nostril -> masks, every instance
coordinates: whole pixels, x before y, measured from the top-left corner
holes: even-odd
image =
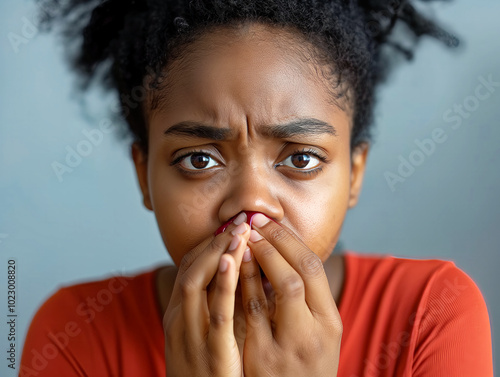
[[[216,230],[215,235],[216,236],[221,233],[224,232],[227,228],[241,213],[239,214],[234,216],[230,219],[224,224]],[[246,215],[246,221],[251,227],[253,218],[257,213],[261,213],[262,212],[252,211],[243,211]],[[264,214],[265,216],[269,218],[269,217]],[[270,219],[274,221],[274,220],[270,218]],[[240,224],[235,224],[238,225]]]

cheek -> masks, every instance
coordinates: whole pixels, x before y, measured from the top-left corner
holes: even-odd
[[[206,238],[212,234],[217,223],[214,193],[216,192],[208,185],[199,181],[187,181],[173,172],[167,167],[161,167],[156,170],[153,163],[150,174],[150,189],[152,205],[159,229],[164,243],[175,264],[178,265],[183,256]]]
[[[342,226],[348,207],[349,196],[350,170],[340,166],[330,173],[324,180],[318,181],[316,185],[310,190],[302,193],[300,198],[294,199],[294,205],[290,208],[295,218],[289,220],[295,222],[295,227],[299,235],[309,248],[317,254],[324,261],[328,258],[339,238]]]

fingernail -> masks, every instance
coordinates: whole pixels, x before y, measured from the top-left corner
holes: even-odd
[[[262,227],[270,221],[270,219],[264,215],[260,213],[258,213],[253,217],[252,222],[256,227]]]
[[[230,244],[229,249],[231,251],[236,249],[238,245],[240,240],[239,236],[234,236]]]
[[[222,273],[226,271],[228,267],[228,261],[224,258],[222,258],[219,265],[219,271]]]
[[[249,262],[251,259],[251,253],[250,248],[247,247],[244,252],[242,259],[245,262]]]
[[[239,225],[234,229],[231,232],[232,235],[241,234],[243,234],[247,229],[247,224],[245,223],[243,223]]]
[[[245,222],[247,218],[247,216],[245,212],[241,212],[233,221],[233,222],[235,225],[239,225]]]
[[[256,242],[264,238],[257,232],[258,231],[252,230],[251,231],[249,239],[252,242]]]

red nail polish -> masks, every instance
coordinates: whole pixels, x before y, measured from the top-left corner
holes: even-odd
[[[225,231],[226,229],[236,217],[238,214],[234,216],[224,224],[220,227],[219,227],[215,233],[215,235],[217,235]],[[247,217],[247,222],[250,226],[251,228],[253,216],[258,213],[260,213],[261,212],[251,211],[243,211],[246,213]],[[274,221],[274,220],[270,218],[270,219]]]

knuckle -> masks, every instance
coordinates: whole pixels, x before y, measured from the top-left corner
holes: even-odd
[[[287,239],[289,235],[287,231],[283,228],[279,227],[276,227],[270,231],[269,236],[272,241],[279,242]]]
[[[179,286],[180,288],[181,298],[185,299],[192,296],[197,291],[197,287],[195,282],[190,276],[186,274],[181,278]]]
[[[340,336],[343,334],[343,323],[340,318],[338,319],[336,319],[333,326],[333,329],[336,334]]]
[[[308,352],[310,352],[307,347],[305,347],[301,346],[297,348],[294,353],[295,358],[302,362],[308,360],[310,353]]]
[[[272,246],[268,245],[264,245],[259,249],[258,249],[263,258],[268,258],[272,257],[272,254],[274,254],[276,249]]]
[[[310,337],[307,343],[301,345],[295,349],[295,356],[298,360],[302,361],[306,361],[324,353],[325,349],[322,339],[318,336],[319,337]]]
[[[227,323],[229,321],[229,317],[224,314],[225,313],[217,312],[212,312],[214,313],[210,313],[210,325],[216,328],[220,327]]]
[[[326,324],[327,328],[331,334],[337,337],[341,337],[343,333],[343,323],[341,319],[336,317],[335,318],[329,319],[327,323]]]
[[[246,271],[240,270],[240,280],[244,281],[245,282],[249,282],[255,279],[259,276],[260,276],[260,271],[257,269],[252,269],[252,271]]]
[[[301,271],[305,274],[314,276],[315,275],[323,274],[321,273],[324,271],[324,267],[322,262],[321,260],[316,254],[312,253],[308,253],[301,259],[300,264]]]
[[[252,316],[260,315],[265,310],[266,306],[266,302],[264,299],[252,298],[247,302],[246,307],[247,313]]]
[[[308,346],[307,348],[307,352],[308,350],[310,356],[319,355],[319,354],[323,354],[325,350],[325,343],[322,336],[317,336],[311,338]]]
[[[283,279],[282,286],[282,290],[284,295],[294,298],[300,297],[304,292],[304,285],[302,280],[298,274],[291,274]]]
[[[226,248],[227,240],[227,233],[222,233],[222,234],[214,238],[213,242],[211,243],[210,250],[213,251],[223,250]]]
[[[179,267],[179,273],[185,272],[194,262],[196,258],[195,253],[192,251],[191,251],[187,253],[182,257]]]

